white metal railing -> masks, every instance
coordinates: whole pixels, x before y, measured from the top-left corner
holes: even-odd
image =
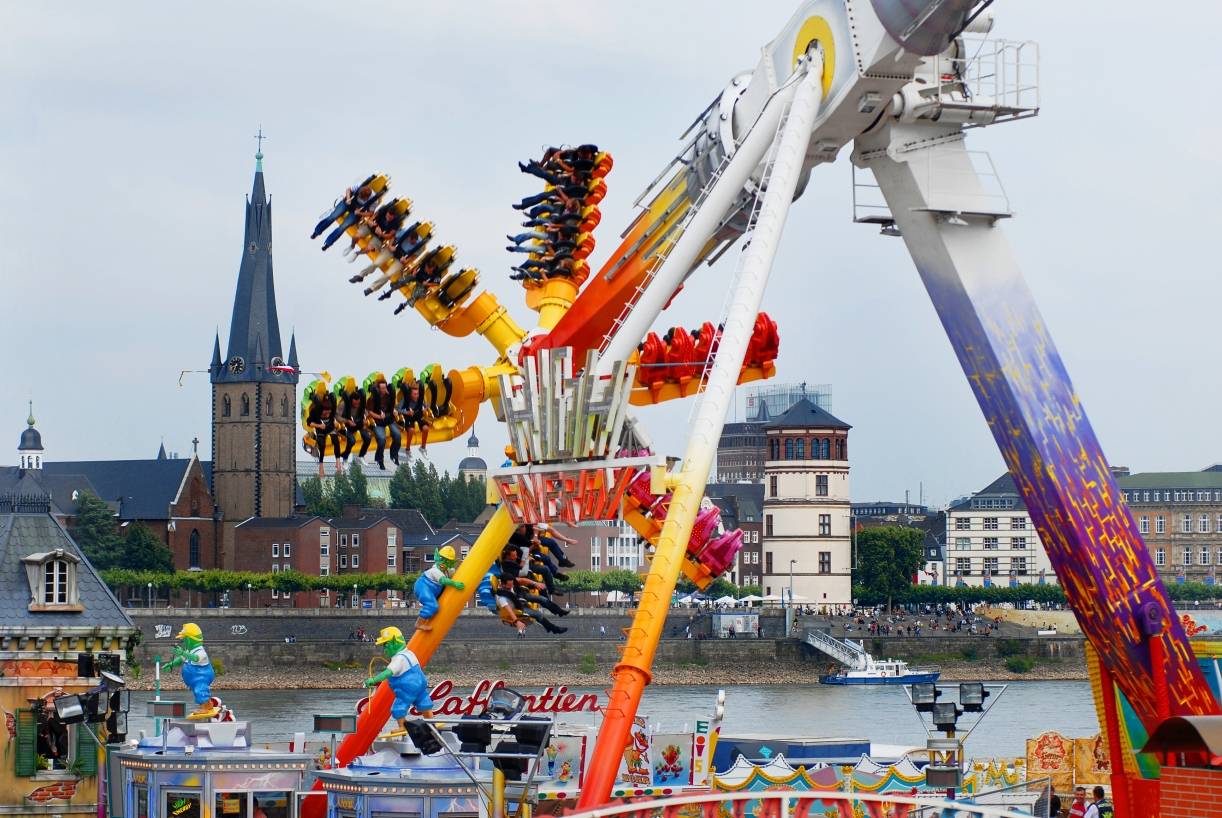
[[[931,59],[936,89],[931,98],[944,108],[991,109],[994,117],[987,120],[968,120],[963,127],[974,127],[1035,116],[1040,108],[1039,77],[1039,46],[1034,41],[1014,41],[992,38],[967,38],[961,39],[966,54],[961,57],[936,56]]]
[[[873,805],[890,806],[890,818],[968,818],[973,815],[982,818],[1032,818],[1032,812],[1014,810],[998,805],[973,804],[967,801],[949,801],[931,793],[928,797],[899,794],[827,791],[770,790],[707,794],[618,804],[572,814],[568,818],[613,818],[617,816],[631,816],[635,818],[676,818],[699,810],[703,818],[722,818],[728,814],[734,818],[817,818],[828,813],[824,811],[831,806],[834,815],[852,816],[860,814],[853,805]],[[877,809],[871,810],[867,806],[866,814],[876,814]],[[819,812],[812,812],[815,807],[821,807]]]
[[[840,640],[817,630],[807,630],[805,636],[806,643],[842,663],[855,669],[863,669],[866,664],[867,653],[860,647],[850,642]]]

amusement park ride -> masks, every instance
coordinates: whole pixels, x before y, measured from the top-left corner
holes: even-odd
[[[407,446],[452,439],[470,428],[484,401],[510,430],[509,465],[489,475],[504,500],[456,572],[428,629],[415,631],[408,646],[425,666],[520,522],[562,522],[623,515],[653,547],[652,562],[623,650],[578,805],[585,810],[607,803],[680,573],[703,586],[731,566],[742,537],[718,531],[701,498],[735,385],[775,374],[777,327],[759,308],[790,206],[806,187],[813,169],[848,153],[856,174],[872,171],[876,185],[855,182],[855,218],[905,242],[1095,655],[1119,815],[1156,815],[1158,781],[1133,750],[1163,717],[1219,712],[1060,358],[1020,273],[1001,226],[1011,214],[988,163],[966,148],[968,130],[1036,115],[1038,63],[1034,45],[984,40],[992,25],[989,0],[808,0],[762,50],[757,66],[732,78],[689,128],[684,146],[641,197],[642,209],[597,273],[587,263],[611,157],[589,145],[548,156],[526,168],[549,183],[542,195],[523,201],[529,235],[516,239],[526,258],[517,270],[537,326],[527,332],[491,292],[478,290],[478,270],[459,267],[454,246],[441,244],[444,228],[413,218],[414,202],[391,197],[389,177],[375,173],[350,189],[314,231],[367,263],[351,280],[420,314],[429,325],[455,337],[478,333],[496,350],[491,364],[443,371],[440,365],[365,378],[366,397],[385,386],[412,415],[391,427]],[[698,267],[726,253],[742,239],[726,312],[693,331],[675,327],[660,338],[650,328]],[[686,451],[674,469],[655,453],[632,408],[680,398],[697,400]],[[310,384],[303,405],[307,447],[321,458],[336,451],[343,437],[327,422],[357,389],[355,377]],[[393,694],[384,682],[334,755],[339,767],[365,752],[388,720]]]

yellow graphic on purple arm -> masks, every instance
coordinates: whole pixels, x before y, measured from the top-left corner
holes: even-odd
[[[933,273],[920,269],[921,276],[1008,467],[1015,480],[1080,625],[1148,730],[1156,720],[1155,672],[1166,674],[1173,715],[1215,714],[1220,711],[1200,671],[1150,555],[1118,491],[1099,444],[1028,289],[1019,277],[1003,282],[966,281],[955,275]],[[1161,615],[1165,668],[1153,669],[1139,619],[1152,605]]]

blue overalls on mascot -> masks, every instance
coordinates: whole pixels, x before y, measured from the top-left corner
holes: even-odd
[[[364,687],[375,687],[383,681],[387,681],[395,696],[391,714],[399,723],[400,727],[406,731],[406,718],[410,708],[415,707],[426,719],[433,716],[434,703],[430,696],[430,687],[418,660],[412,651],[407,648],[402,632],[399,628],[391,626],[382,629],[374,644],[383,646],[383,654],[390,664],[383,671],[365,680]]]
[[[456,555],[453,547],[447,545],[434,551],[434,564],[417,579],[413,588],[414,593],[422,608],[415,626],[419,630],[427,631],[432,629],[430,621],[439,611],[438,598],[446,586],[452,587],[460,591],[464,590],[465,584],[451,578],[456,566]]]
[[[163,670],[170,669],[182,665],[182,679],[187,688],[191,690],[196,704],[196,714],[207,713],[212,709],[210,703],[211,697],[210,686],[215,677],[215,673],[204,647],[202,632],[196,623],[186,623],[175,638],[182,640],[182,645],[173,647],[173,659],[161,665]]]

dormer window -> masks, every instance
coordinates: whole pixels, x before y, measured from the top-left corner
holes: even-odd
[[[33,612],[78,612],[84,610],[79,600],[77,581],[77,569],[81,558],[63,549],[56,549],[55,551],[32,554],[21,559],[26,568],[30,594],[28,609]]]

